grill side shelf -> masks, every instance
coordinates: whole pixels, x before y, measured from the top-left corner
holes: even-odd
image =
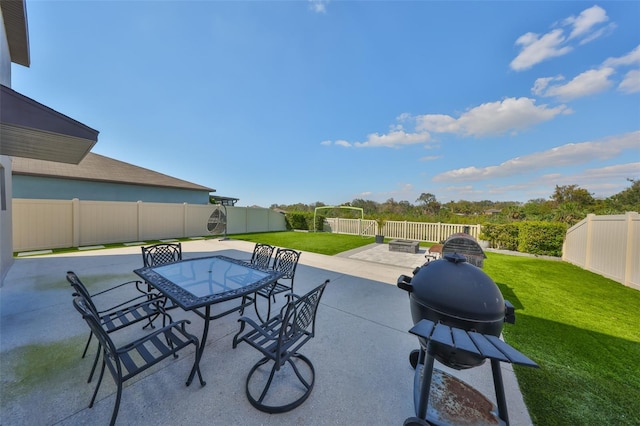
[[[423,319],[408,331],[409,332],[428,341],[432,340],[449,347],[480,355],[486,358],[532,367],[540,367],[536,363],[520,352],[495,336],[483,334],[454,327],[450,327],[440,323],[436,323],[427,319]]]

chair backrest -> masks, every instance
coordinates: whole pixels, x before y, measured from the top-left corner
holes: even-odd
[[[278,248],[274,260],[273,269],[283,273],[281,279],[287,279],[291,280],[292,284],[297,266],[301,253],[292,249]]]
[[[85,300],[88,307],[93,313],[98,318],[98,311],[91,298],[89,291],[76,274],[72,271],[68,271],[66,276],[67,280],[71,285],[75,291],[74,295],[80,296]]]
[[[281,327],[279,337],[281,344],[291,340],[297,340],[306,335],[307,337],[297,346],[299,347],[315,335],[315,319],[320,301],[326,286],[331,281],[327,279],[326,281],[301,297],[294,295],[286,295],[290,300],[283,309],[284,313]]]
[[[272,255],[276,247],[266,244],[256,243],[253,252],[250,263],[254,265],[263,268],[269,268],[270,263]]]
[[[116,380],[122,376],[122,369],[116,348],[113,342],[106,331],[100,324],[100,320],[94,309],[92,309],[92,301],[81,294],[77,294],[73,300],[73,305],[87,323],[90,329],[99,341],[104,352],[103,358],[111,373]]]
[[[182,256],[181,243],[161,243],[141,248],[144,267],[149,267],[171,263],[182,260]]]

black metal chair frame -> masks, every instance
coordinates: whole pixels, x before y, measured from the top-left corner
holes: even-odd
[[[274,283],[256,292],[254,296],[260,296],[267,299],[268,306],[266,319],[263,319],[258,310],[257,297],[254,301],[254,307],[259,320],[262,322],[270,320],[271,314],[271,304],[275,302],[275,295],[286,292],[293,293],[294,278],[297,266],[301,253],[292,249],[278,248],[275,255],[272,269],[282,272],[283,276]],[[289,280],[289,285],[282,283],[282,280]]]
[[[148,267],[171,263],[182,260],[182,250],[181,243],[162,243],[151,245],[152,246],[141,247],[144,267]]]
[[[142,281],[130,281],[111,287],[107,290],[92,294],[90,294],[87,288],[73,271],[68,271],[66,278],[75,291],[74,295],[77,294],[82,296],[86,300],[98,319],[99,323],[106,333],[111,333],[142,321],[147,320],[149,323],[142,328],[145,328],[152,323],[150,322],[159,315],[167,316],[172,323],[171,318],[163,309],[162,300],[142,295],[110,307],[100,310],[95,305],[93,298],[128,285],[136,285],[137,290]],[[96,355],[88,380],[91,381],[100,356],[101,347],[99,343]],[[94,333],[91,331],[82,354],[82,358],[85,357]]]
[[[182,260],[182,247],[180,242],[175,243],[160,243],[148,246],[141,247],[144,268],[172,263]],[[146,293],[163,299],[163,305],[165,310],[169,310],[177,307],[171,303],[169,299],[154,291],[153,287],[148,282],[146,292]],[[150,322],[151,324],[157,318],[152,318]],[[163,325],[167,324],[163,321]]]
[[[263,269],[270,269],[272,255],[276,248],[272,245],[260,243],[256,243],[253,250],[251,258],[245,262]],[[240,311],[240,315],[244,315],[244,306],[247,305],[247,301],[251,301],[255,303],[255,296],[244,296],[242,300],[242,304],[243,306]],[[238,278],[230,277],[233,281]]]
[[[117,386],[116,399],[110,425],[114,425],[118,414],[124,382],[172,355],[177,358],[177,352],[190,345],[194,345],[195,360],[189,376],[190,377],[197,372],[201,385],[205,385],[199,368],[200,356],[198,338],[186,331],[185,325],[191,322],[187,320],[173,322],[143,337],[118,347],[113,342],[102,326],[101,321],[93,309],[90,299],[86,299],[83,295],[77,294],[73,301],[74,306],[81,314],[89,326],[92,333],[96,335],[103,349],[102,364],[99,378],[89,405],[89,409],[93,406],[104,375],[105,369],[108,368]]]
[[[306,357],[298,353],[301,347],[315,335],[315,322],[317,310],[323,293],[330,280],[326,281],[301,297],[294,294],[287,294],[288,302],[281,310],[279,314],[261,325],[247,317],[242,317],[238,320],[241,324],[240,331],[233,337],[233,348],[236,348],[238,343],[245,342],[261,352],[265,356],[254,365],[247,376],[246,385],[246,394],[251,404],[256,408],[262,411],[272,413],[279,413],[292,410],[304,402],[310,394],[313,388],[315,380],[315,372],[312,362]],[[304,389],[304,393],[292,402],[282,405],[275,406],[264,403],[273,380],[275,374],[287,363],[292,367],[298,380]],[[253,376],[260,366],[273,362],[268,380],[257,397],[252,394],[250,384]],[[310,380],[305,379],[300,373],[293,359],[301,361],[307,365],[310,371]],[[252,328],[241,336],[247,324]]]
[[[271,259],[276,247],[266,244],[256,243],[253,251],[252,256],[249,262],[250,263],[261,268],[266,269],[270,267]]]

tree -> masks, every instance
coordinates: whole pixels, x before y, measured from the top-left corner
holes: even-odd
[[[436,199],[436,195],[429,193],[422,193],[416,201],[422,203],[424,207],[424,213],[434,215],[440,211],[441,205]]]
[[[640,180],[628,179],[627,180],[632,183],[630,187],[617,194],[613,195],[610,199],[614,207],[623,211],[640,211]]]
[[[590,193],[585,189],[581,188],[574,184],[575,185],[568,185],[560,186],[556,185],[555,190],[551,198],[555,202],[556,208],[566,203],[573,203],[577,206],[583,208],[590,206],[594,204],[594,199],[591,193]]]
[[[530,200],[522,207],[524,215],[528,220],[547,221],[552,220],[553,216],[553,212],[554,208],[553,201],[548,200],[543,198],[539,198]]]

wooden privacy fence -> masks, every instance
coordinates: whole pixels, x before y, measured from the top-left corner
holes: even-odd
[[[381,230],[375,220],[331,218],[325,218],[324,230],[329,232],[365,236],[383,235],[388,238],[418,241],[439,243],[447,238],[452,234],[465,232],[478,239],[481,229],[481,225],[448,224],[442,223],[413,222],[403,221],[386,221]]]
[[[636,212],[629,212],[623,215],[606,215],[598,216],[591,214],[568,230],[563,247],[563,259],[582,268],[599,274],[633,288],[640,290],[640,215]]]
[[[172,203],[125,202],[61,200],[13,199],[13,252],[58,248],[77,247],[103,244],[179,238],[199,237],[212,235],[208,228],[210,218],[214,210],[222,206]],[[227,234],[254,232],[282,231],[286,229],[284,215],[270,209],[226,206]]]

